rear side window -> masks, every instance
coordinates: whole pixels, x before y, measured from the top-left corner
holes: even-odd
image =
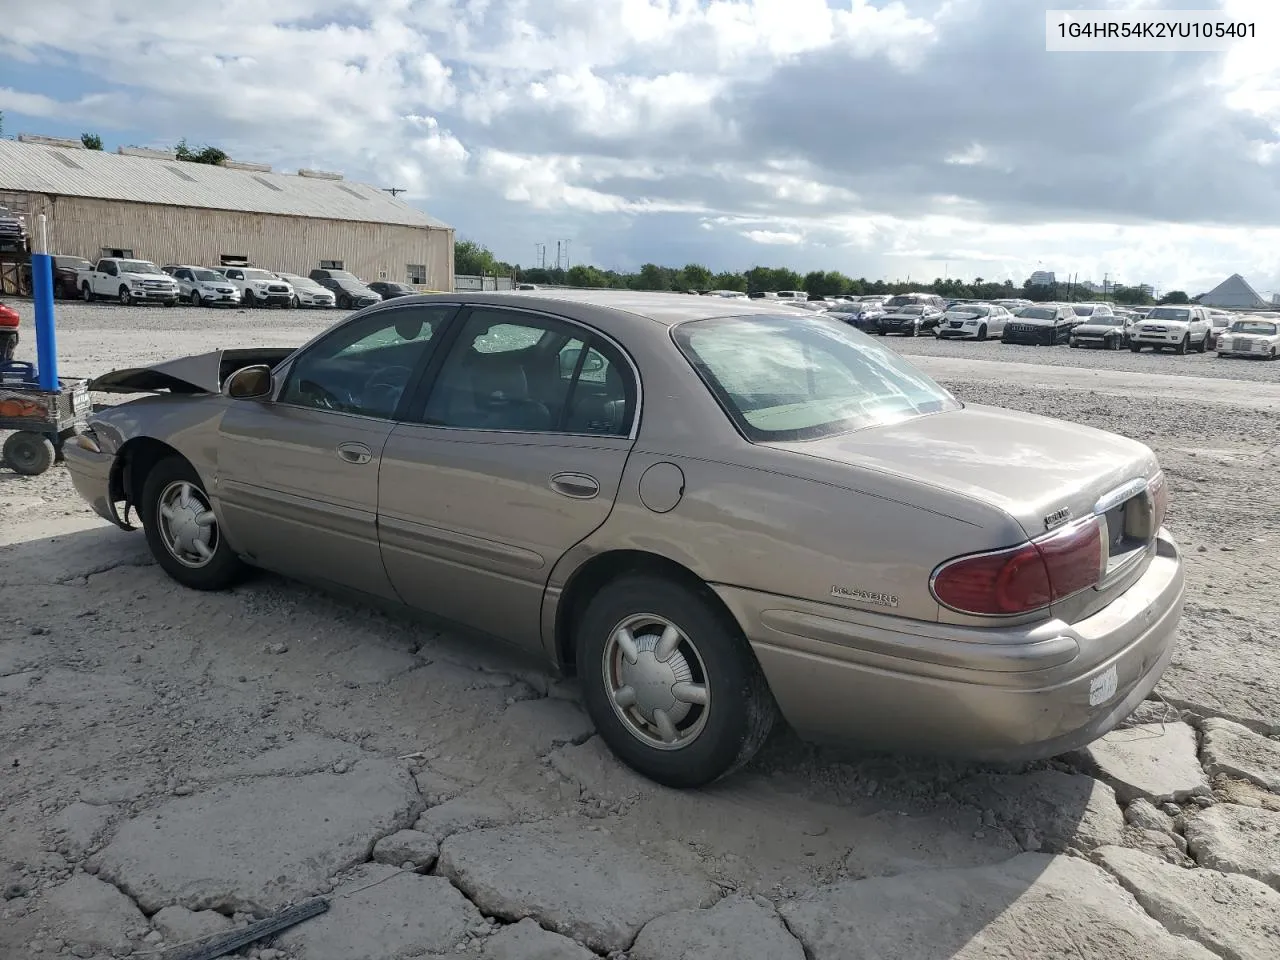
[[[900,358],[898,354],[840,322],[778,316],[713,318],[679,324],[671,331],[676,343],[743,435],[754,442],[807,440],[960,408],[961,404],[937,384]]]

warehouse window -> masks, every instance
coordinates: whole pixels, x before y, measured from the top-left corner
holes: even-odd
[[[321,260],[319,263],[319,269],[328,270],[345,270],[344,260]]]
[[[425,265],[408,264],[406,270],[409,284],[423,285],[427,285],[427,270]]]
[[[224,254],[220,256],[220,266],[243,266],[249,263],[247,256],[242,254],[234,255],[228,255]]]
[[[130,248],[108,248],[104,247],[100,249],[100,257],[105,258],[117,258],[130,259],[134,257],[134,251]]]

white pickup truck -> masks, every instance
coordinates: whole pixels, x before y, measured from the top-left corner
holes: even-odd
[[[123,305],[138,302],[161,302],[167,307],[173,307],[179,299],[179,288],[175,279],[150,262],[125,258],[103,258],[90,268],[77,270],[76,282],[82,298],[86,301],[109,298],[116,299]]]

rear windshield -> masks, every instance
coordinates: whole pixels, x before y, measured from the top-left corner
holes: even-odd
[[[801,319],[781,316],[719,317],[674,326],[673,339],[745,437],[754,442],[807,440],[960,408],[961,404],[935,382],[887,348],[845,324],[814,318]]]
[[[1056,310],[1049,308],[1026,307],[1018,310],[1016,315],[1021,318],[1048,320],[1053,320],[1057,315]]]
[[[1077,305],[1072,307],[1073,312],[1078,316],[1090,316],[1094,313],[1095,307],[1091,305]]]
[[[918,304],[924,302],[924,298],[918,294],[905,294],[891,297],[885,303],[885,307],[896,307],[911,304]]]
[[[1158,307],[1153,309],[1146,315],[1145,319],[1150,320],[1156,320],[1160,319],[1169,320],[1184,321],[1189,319],[1190,314],[1189,310],[1164,307]]]

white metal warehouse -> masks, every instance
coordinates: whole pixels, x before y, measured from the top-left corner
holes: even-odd
[[[215,266],[246,261],[269,270],[305,274],[316,268],[344,269],[367,281],[383,279],[452,292],[454,229],[376,186],[343,180],[341,175],[302,170],[295,174],[272,173],[269,167],[247,164],[220,166],[178,161],[170,154],[124,147],[117,154],[85,149],[75,142],[21,136],[18,141],[0,139],[0,205],[26,216],[33,233],[39,213],[47,216],[51,252],[94,259],[104,256],[133,256],[159,263],[184,263]]]

